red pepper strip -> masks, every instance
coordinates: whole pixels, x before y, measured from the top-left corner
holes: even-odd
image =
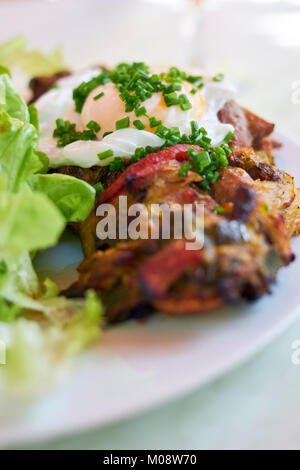
[[[152,298],[160,298],[166,293],[170,285],[184,273],[189,269],[202,263],[204,256],[203,251],[193,250],[186,250],[186,242],[185,238],[180,240],[173,240],[164,248],[144,263],[139,271],[138,276],[139,283],[143,293]]]
[[[108,187],[104,192],[100,193],[97,199],[97,203],[111,202],[119,195],[125,191],[128,186],[131,192],[138,189],[145,181],[159,170],[169,161],[173,159],[180,161],[188,159],[187,150],[192,147],[197,150],[202,150],[199,146],[183,144],[179,144],[158,152],[150,154],[146,157],[131,166],[121,174],[119,178],[115,180],[113,184]]]

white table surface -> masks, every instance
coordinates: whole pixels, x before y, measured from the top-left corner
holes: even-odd
[[[25,448],[72,449],[168,449],[251,449],[255,448],[290,449],[300,449],[300,414],[299,409],[300,387],[300,367],[291,364],[292,341],[300,338],[300,319],[260,353],[234,371],[197,391],[159,408],[122,422],[76,435],[58,438],[54,441],[35,443]],[[188,61],[215,71],[223,70],[236,78],[240,82],[242,102],[279,125],[280,130],[300,141],[300,104],[292,103],[293,83],[300,78],[300,2],[296,0],[275,1],[271,0],[207,0],[203,7],[196,29],[197,38],[192,40],[187,36],[185,40],[193,45],[189,50]],[[108,58],[112,59],[119,53],[137,56],[137,43],[129,38],[127,48],[112,45],[113,54]],[[143,26],[139,23],[140,51],[147,44],[146,55],[151,58],[154,48],[147,41],[147,36],[143,36]],[[167,40],[161,60],[170,59],[170,44]],[[13,20],[12,1],[9,1],[10,6],[7,12],[8,23]],[[140,2],[140,8],[149,8],[149,1]],[[148,15],[145,21],[157,21]],[[162,11],[158,22],[163,22]],[[38,34],[32,41],[38,42]],[[190,17],[185,20],[189,26]],[[9,3],[3,0],[2,5]]]

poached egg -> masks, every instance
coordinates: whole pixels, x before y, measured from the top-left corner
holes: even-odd
[[[121,100],[119,91],[114,83],[110,82],[97,87],[88,95],[80,114],[76,112],[72,96],[73,90],[84,81],[87,81],[101,73],[99,68],[95,68],[66,77],[57,81],[57,87],[51,89],[39,98],[35,104],[38,111],[40,124],[40,142],[39,149],[48,155],[51,167],[57,167],[65,165],[73,165],[87,168],[94,165],[103,166],[109,165],[115,156],[125,159],[130,159],[137,147],[161,147],[165,141],[155,134],[156,128],[151,128],[148,119],[144,116],[136,117],[135,112],[125,112],[125,103]],[[142,103],[149,117],[154,117],[167,127],[178,127],[181,133],[189,134],[191,129],[190,125],[191,121],[195,121],[206,130],[213,146],[220,145],[228,132],[234,131],[233,126],[219,122],[218,112],[235,94],[235,90],[232,84],[227,80],[217,81],[206,79],[203,87],[194,93],[192,84],[183,80],[181,93],[185,93],[192,107],[184,111],[178,106],[167,106],[161,92],[155,93]],[[90,121],[94,121],[101,127],[97,134],[97,140],[89,141],[77,141],[69,144],[62,148],[57,148],[57,140],[53,138],[53,132],[56,126],[55,122],[58,117],[76,124],[76,130],[81,131],[87,129],[87,125]],[[116,130],[116,121],[129,117],[129,127],[124,129]],[[100,161],[97,155],[108,150],[113,150],[113,156]],[[136,129],[133,123],[138,118],[146,127],[142,130]],[[101,94],[99,99],[93,99]],[[111,134],[104,136],[107,131]]]

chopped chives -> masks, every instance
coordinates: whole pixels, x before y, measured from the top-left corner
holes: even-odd
[[[135,62],[131,64],[127,63],[121,63],[111,70],[104,70],[97,76],[92,78],[86,82],[82,82],[78,87],[73,90],[73,96],[76,111],[80,113],[89,94],[99,86],[111,82],[119,92],[120,97],[125,105],[126,112],[130,112],[135,111],[137,117],[139,116],[146,115],[146,109],[141,104],[148,99],[155,93],[162,93],[167,106],[179,105],[183,111],[189,110],[191,105],[187,101],[183,101],[175,92],[179,92],[183,87],[183,82],[187,82],[193,85],[191,94],[195,94],[198,89],[204,86],[204,80],[202,76],[197,75],[193,76],[181,71],[176,67],[169,68],[168,72],[164,72],[160,74],[151,74],[148,66],[142,62]],[[215,81],[220,81],[224,78],[223,74],[219,74],[212,78]],[[93,97],[94,101],[100,98],[105,94],[105,90]]]
[[[203,86],[203,76],[189,76],[185,79],[187,79],[187,81],[195,85],[196,86]]]
[[[99,160],[103,160],[113,156],[113,152],[110,148],[109,150],[102,152],[98,154],[97,155],[99,159]]]
[[[112,134],[114,132],[112,131],[108,131],[103,134],[103,138],[107,136],[108,135]]]
[[[96,132],[100,131],[101,128],[98,123],[93,120],[91,120],[86,126],[87,128]]]
[[[225,211],[223,207],[221,206],[216,206],[214,209],[215,212],[221,215],[224,215],[225,213]]]
[[[191,167],[189,163],[184,163],[181,167],[178,172],[178,176],[181,177],[185,177],[190,169]]]
[[[64,129],[65,127],[65,125],[68,121],[65,122],[62,118],[58,118],[56,121],[57,130],[58,129]]]
[[[162,121],[160,120],[158,120],[154,117],[150,117],[149,120],[150,128],[156,127],[162,124]]]
[[[213,81],[215,82],[219,82],[223,80],[224,78],[224,74],[222,73],[221,73],[217,74],[217,75],[213,77]]]
[[[211,163],[211,159],[208,152],[206,151],[198,151],[194,149],[192,147],[187,150],[188,155],[191,157],[191,160],[193,168],[197,173],[202,175],[205,170]]]
[[[102,92],[100,93],[93,98],[94,101],[96,101],[102,97],[104,96],[104,92]]]
[[[190,125],[191,127],[192,134],[197,133],[199,130],[199,126],[197,122],[195,121],[191,121]]]
[[[231,132],[231,131],[227,133],[223,140],[224,140],[225,143],[228,143],[234,136],[234,132]]]
[[[133,124],[138,130],[142,130],[145,129],[145,125],[143,124],[141,120],[135,120],[134,122],[133,120]]]
[[[134,109],[134,105],[130,103],[126,103],[125,107],[125,111],[128,112],[132,112]]]
[[[126,117],[116,122],[116,130],[117,130],[129,127],[130,123],[130,121],[129,117]]]
[[[144,115],[146,115],[147,112],[145,107],[144,106],[137,109],[135,109],[135,115],[138,117]]]
[[[100,182],[97,183],[93,186],[96,192],[96,195],[98,195],[104,191],[104,187],[102,183]]]
[[[123,160],[122,161],[121,157],[115,157],[113,161],[110,163],[109,168],[110,171],[124,171],[125,167]]]
[[[76,141],[82,140],[86,141],[91,140],[97,140],[97,136],[93,128],[95,124],[97,130],[97,123],[92,124],[91,120],[89,124],[92,128],[85,130],[81,132],[76,130],[76,124],[69,121],[65,121],[62,119],[57,119],[56,123],[56,127],[53,132],[53,137],[58,139],[57,143],[57,147],[64,147],[69,144]]]
[[[186,95],[183,94],[179,96],[179,105],[181,109],[181,110],[186,111],[192,108],[192,104],[189,101]]]
[[[179,104],[179,98],[178,98],[176,93],[174,92],[167,94],[164,95],[164,99],[166,104],[168,107]]]

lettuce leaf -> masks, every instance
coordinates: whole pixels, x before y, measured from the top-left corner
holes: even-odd
[[[27,44],[25,38],[21,35],[19,35],[14,38],[0,45],[0,63],[3,64],[7,64],[9,60],[13,57],[15,53],[25,50]]]
[[[55,372],[50,345],[51,334],[50,330],[44,331],[36,322],[30,321],[24,318],[20,318],[12,323],[0,323],[0,338],[6,347],[6,352],[5,356],[6,364],[0,367],[0,390],[2,393],[2,401],[6,396],[12,398],[30,396],[41,393],[50,383],[53,379],[53,375]]]
[[[58,301],[52,301],[52,308],[55,306],[57,310],[62,309],[65,313],[70,308],[73,312],[76,311],[76,314],[65,316],[64,322],[60,319],[59,329],[64,333],[64,355],[71,356],[78,353],[84,349],[90,344],[99,338],[100,328],[104,322],[103,317],[104,310],[101,302],[96,294],[93,290],[87,291],[85,300],[75,299],[70,299],[62,298]]]
[[[0,340],[5,341],[7,345],[7,365],[0,368],[0,387],[18,384],[18,390],[37,391],[43,383],[49,384],[49,379],[59,367],[61,360],[79,352],[99,337],[102,311],[102,306],[95,293],[89,293],[86,299],[67,299],[57,296],[58,291],[54,283],[47,279],[42,285],[33,267],[31,259],[35,251],[56,245],[68,221],[77,222],[86,218],[94,204],[95,190],[85,182],[67,175],[55,174],[46,174],[49,164],[48,156],[38,150],[38,114],[33,106],[28,107],[22,98],[18,94],[6,69],[0,65]],[[0,58],[8,58],[13,50],[14,55],[22,50],[22,43],[19,39],[16,43],[8,43],[4,49],[0,47]],[[42,319],[43,327],[27,318]]]
[[[19,314],[21,314],[22,310],[22,309],[19,305],[11,303],[6,300],[2,297],[1,299],[0,297],[0,322],[9,322],[7,323],[14,321]]]
[[[17,257],[13,257],[2,253],[2,262],[5,266],[0,275],[0,296],[1,302],[0,317],[0,321],[13,321],[17,315],[25,313],[25,309],[41,311],[47,312],[46,311],[39,301],[35,300],[41,293],[41,288],[36,274],[33,268],[29,254],[26,252]]]
[[[31,259],[29,253],[38,249],[42,249],[56,244],[65,227],[65,220],[58,208],[44,195],[37,192],[33,193],[29,191],[16,194],[1,190],[0,195],[0,257],[1,261],[0,278],[0,297],[10,304],[4,308],[8,311],[9,305],[16,315],[19,311],[15,307],[48,312],[38,299],[41,294],[42,290],[36,274],[32,266]],[[0,320],[4,321],[5,317],[12,318],[12,312],[3,314],[0,309]]]
[[[13,194],[6,191],[0,191],[0,220],[5,222],[5,224],[0,224],[0,253],[4,253],[19,254],[23,252],[47,248],[56,244],[65,226],[65,219],[53,203],[44,194],[36,192],[24,192],[17,194]]]
[[[6,392],[6,396],[19,397],[38,395],[48,389],[49,385],[53,384],[63,372],[68,372],[68,359],[85,349],[99,338],[100,329],[103,319],[103,306],[93,291],[88,291],[85,300],[71,300],[60,298],[52,299],[52,308],[58,310],[63,306],[66,311],[69,307],[73,312],[75,305],[76,311],[72,316],[66,317],[64,321],[55,325],[51,325],[47,328],[43,328],[37,323],[21,317],[12,323],[4,323],[0,321],[0,339],[6,344],[6,365],[0,368],[0,391]]]
[[[24,123],[28,123],[30,119],[29,112],[26,104],[22,97],[18,94],[16,89],[13,83],[6,70],[4,68],[0,76],[0,111],[5,111],[12,118],[18,119]]]
[[[19,191],[26,180],[29,176],[37,172],[43,168],[44,164],[41,160],[40,153],[36,150],[38,143],[38,136],[35,127],[28,123],[25,123],[17,119],[11,118],[4,110],[0,114],[0,162],[2,169],[2,173],[6,174],[6,189],[13,192]]]
[[[18,36],[0,45],[0,63],[7,67],[11,67],[18,66],[27,74],[31,77],[41,75],[50,75],[67,69],[63,57],[61,48],[56,48],[53,52],[46,54],[36,50],[28,50],[27,46],[27,42],[23,36]]]
[[[33,191],[41,191],[48,196],[48,198],[56,204],[68,222],[76,222],[85,220],[93,208],[95,197],[95,189],[86,182],[70,176],[62,174],[50,174],[46,175],[40,174],[32,175],[28,180],[29,185]]]
[[[11,79],[7,73],[0,74],[0,163],[3,171],[6,175],[6,189],[16,192],[30,175],[42,169],[45,165],[45,156],[37,151],[38,142],[37,117],[34,107],[28,108],[25,102],[18,93]]]

